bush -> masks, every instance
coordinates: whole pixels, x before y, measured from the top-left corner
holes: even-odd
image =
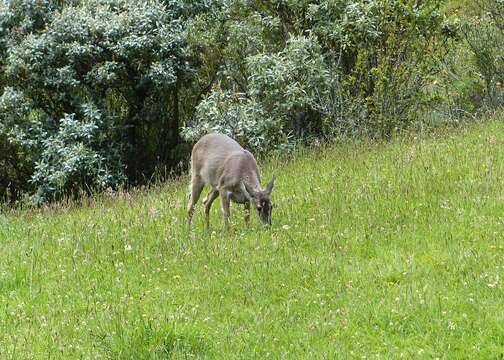
[[[284,131],[281,122],[274,118],[270,117],[263,111],[262,107],[253,100],[245,98],[242,94],[233,94],[229,91],[225,92],[216,90],[211,93],[207,98],[201,101],[197,108],[196,112],[197,124],[185,127],[182,131],[182,135],[188,140],[194,142],[204,135],[209,133],[216,132],[222,133],[232,137],[250,149],[259,152],[274,148],[281,149],[289,145],[287,135]]]
[[[179,143],[178,95],[180,80],[188,70],[185,58],[181,26],[176,7],[168,7],[157,1],[139,2],[128,0],[94,0],[66,6],[59,12],[54,12],[46,27],[35,33],[28,34],[14,46],[9,47],[5,70],[5,80],[9,87],[2,96],[3,111],[0,118],[5,123],[2,141],[16,146],[16,152],[29,152],[34,171],[30,182],[35,185],[37,200],[49,199],[63,192],[118,185],[127,177],[133,182],[155,168],[159,162],[169,161],[170,149]]]
[[[247,59],[247,68],[250,75],[248,83],[248,95],[216,89],[198,105],[194,122],[184,129],[183,134],[189,141],[194,141],[204,134],[213,131],[224,133],[234,137],[249,147],[257,151],[265,151],[272,148],[285,148],[291,146],[291,140],[312,135],[322,136],[329,128],[322,125],[323,110],[321,106],[330,88],[330,79],[328,70],[320,53],[320,48],[313,37],[294,37],[289,40],[285,49],[277,54],[258,54]]]
[[[264,112],[269,114],[282,123],[283,129],[297,138],[304,138],[310,136],[323,136],[330,129],[323,124],[324,105],[332,85],[332,81],[328,67],[324,61],[317,39],[313,37],[298,36],[290,38],[287,42],[285,49],[276,54],[266,54],[262,53],[248,58],[247,63],[250,74],[249,81],[249,96],[256,99],[262,106]]]
[[[465,119],[472,120],[481,112],[490,111],[502,106],[504,99],[504,61],[500,50],[504,44],[504,34],[502,30],[504,22],[502,5],[500,1],[490,0],[479,0],[464,5],[457,2],[449,2],[447,7],[460,6],[460,11],[452,11],[444,23],[444,31],[450,34],[450,40],[445,44],[449,50],[446,56],[439,59],[440,71],[436,76],[429,90],[441,98],[440,105],[428,116],[442,123],[449,121],[458,122]]]
[[[213,92],[200,105],[184,134],[192,140],[209,129],[235,133],[232,127],[240,123],[239,117],[246,118],[254,131],[241,131],[245,143],[258,138],[259,132],[263,132],[262,147],[266,148],[278,141],[306,140],[331,135],[336,131],[353,133],[358,132],[387,137],[394,131],[415,121],[437,99],[424,91],[432,77],[438,70],[437,58],[443,54],[446,35],[442,28],[442,17],[439,12],[439,2],[396,1],[392,0],[357,1],[345,0],[315,4],[308,2],[287,2],[276,7],[253,1],[245,3],[238,0],[222,7],[222,36],[227,39],[219,51],[229,55],[212,75]],[[232,99],[229,109],[234,115],[222,110],[223,93],[226,99]],[[248,20],[235,22],[229,14],[236,16],[237,12]],[[247,29],[254,29],[254,36],[247,36]],[[278,50],[279,38],[287,39]],[[271,122],[270,126],[261,125],[266,121]],[[237,4],[243,6],[238,11]]]
[[[483,86],[479,89],[474,87],[473,96],[477,96],[480,100],[478,105],[485,105],[491,108],[503,105],[504,95],[504,57],[502,54],[502,48],[504,45],[504,8],[502,2],[494,0],[487,0],[482,5],[487,7],[487,12],[483,15],[474,17],[464,23],[462,27],[463,33],[469,49],[472,54],[472,64],[476,69]]]
[[[137,184],[168,168],[172,170],[185,160],[189,145],[181,137],[190,142],[211,131],[227,133],[256,152],[288,148],[297,143],[332,137],[335,133],[360,134],[386,138],[403,128],[424,120],[435,112],[474,112],[481,108],[498,106],[502,103],[503,61],[499,51],[503,44],[502,1],[480,0],[487,12],[462,27],[440,13],[441,0],[355,0],[299,1],[223,0],[205,1],[151,0],[144,2],[130,0],[52,1],[14,0],[0,4],[0,84],[3,94],[0,99],[0,195],[5,195],[12,187],[35,194],[34,201],[47,200],[82,189],[99,189],[124,183]]]
[[[32,197],[32,203],[40,203],[46,200],[48,195],[55,196],[68,194],[77,190],[101,190],[111,187],[113,188],[124,182],[125,178],[121,159],[120,144],[109,143],[103,135],[104,131],[101,114],[89,105],[83,111],[85,118],[81,120],[75,119],[75,114],[67,115],[59,121],[58,131],[50,135],[44,132],[39,142],[42,148],[39,160],[35,164],[35,169],[31,181],[36,185],[37,191]]]

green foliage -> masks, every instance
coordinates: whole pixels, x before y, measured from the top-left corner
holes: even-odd
[[[0,150],[0,178],[0,195],[5,196],[8,203],[12,197],[19,197],[19,192],[23,189],[30,189],[28,182],[33,170],[32,151],[32,143],[26,140],[24,134],[31,129],[29,118],[31,106],[30,102],[20,93],[15,91],[11,88],[6,88],[0,99]]]
[[[320,47],[315,37],[292,37],[287,42],[285,49],[278,53],[270,55],[262,53],[248,58],[247,63],[250,74],[248,92],[251,97],[257,99],[266,113],[282,121],[284,129],[298,138],[302,138],[308,135],[321,135],[327,132],[328,128],[323,128],[322,119],[325,102],[333,84],[328,67],[324,60]]]
[[[212,64],[211,72],[203,75],[212,86],[216,94],[227,93],[229,98],[235,98],[234,104],[243,108],[235,113],[247,113],[255,133],[262,131],[261,124],[265,121],[273,122],[275,131],[267,133],[277,139],[294,140],[326,136],[339,132],[366,132],[374,135],[389,136],[395,130],[417,120],[420,113],[435,100],[424,91],[429,77],[439,70],[435,59],[443,53],[443,43],[447,36],[442,30],[442,17],[438,10],[438,2],[417,3],[388,0],[359,1],[341,0],[314,4],[310,2],[286,2],[276,6],[254,1],[250,2],[232,1],[221,5],[218,32],[212,35],[213,40],[225,38],[211,51],[202,53],[200,57],[212,56],[212,61],[201,60]],[[221,107],[221,95],[208,95],[204,101],[204,111],[197,111],[188,126],[197,129],[184,131],[191,140],[208,130],[223,129],[223,122],[218,112],[209,109]],[[191,25],[197,30],[216,19],[199,17]],[[248,111],[251,103],[261,108],[257,112]],[[208,49],[208,38],[201,37],[205,41],[198,44]],[[264,148],[278,140],[264,141]],[[252,113],[259,117],[254,120],[249,117]],[[226,55],[215,59],[215,53]],[[197,47],[197,41],[190,44]]]
[[[432,98],[423,90],[433,74],[439,71],[436,58],[444,55],[444,45],[446,38],[441,26],[441,17],[438,12],[439,2],[427,2],[419,7],[409,2],[381,1],[375,27],[380,30],[375,37],[362,44],[362,49],[356,56],[354,69],[347,85],[351,92],[358,91],[360,95],[358,105],[363,105],[364,111],[359,108],[356,117],[360,117],[360,128],[370,128],[371,133],[387,137],[395,130],[406,126],[410,123],[416,121],[427,106],[432,105]]]
[[[259,152],[274,148],[284,148],[288,143],[286,137],[287,135],[283,132],[282,124],[275,119],[270,117],[262,110],[261,105],[250,99],[245,98],[242,94],[231,94],[230,92],[214,91],[207,98],[202,100],[199,104],[196,111],[196,116],[199,122],[183,129],[182,134],[185,138],[191,141],[196,141],[206,133],[217,132],[223,133],[231,136],[243,144],[248,148]]]
[[[37,193],[31,198],[34,203],[42,203],[49,194],[53,196],[64,195],[77,189],[96,190],[102,190],[110,187],[114,188],[123,183],[124,176],[120,154],[120,145],[112,143],[103,135],[105,131],[100,112],[88,105],[83,109],[84,117],[80,122],[74,115],[67,115],[59,121],[57,132],[49,134],[44,131],[40,144],[42,149],[39,160],[35,163],[35,169],[31,180],[37,187]]]
[[[504,59],[502,55],[502,48],[504,45],[504,7],[501,1],[491,0],[485,0],[481,5],[486,7],[487,13],[471,18],[463,24],[462,30],[469,49],[472,54],[473,63],[484,86],[478,94],[487,106],[494,107],[504,104]]]
[[[25,140],[18,146],[29,146],[36,166],[31,180],[37,187],[37,198],[44,200],[64,190],[101,188],[121,183],[127,174],[132,181],[144,171],[142,160],[150,159],[145,166],[155,166],[153,159],[168,145],[177,145],[178,127],[169,124],[178,124],[176,102],[168,101],[178,90],[178,80],[188,68],[184,60],[182,30],[176,14],[159,2],[113,1],[96,0],[65,6],[60,13],[54,13],[51,22],[40,32],[26,35],[18,45],[10,47],[5,68],[7,82],[13,90],[5,91],[2,100],[5,110],[0,117]],[[29,106],[20,115],[12,91],[24,99]],[[7,141],[14,142],[8,135]]]
[[[445,56],[437,58],[441,71],[434,77],[429,90],[441,98],[439,105],[433,113],[437,113],[438,121],[444,122],[449,121],[459,122],[463,119],[474,119],[480,113],[497,109],[503,105],[503,92],[504,66],[501,53],[501,49],[504,44],[504,34],[501,27],[504,23],[503,10],[501,2],[492,0],[478,0],[470,3],[449,1],[445,4],[444,9],[446,16],[443,26],[445,31],[450,34],[450,40],[445,44],[448,50]]]
[[[0,165],[0,196],[15,188],[17,194],[26,191],[42,200],[57,197],[66,192],[146,182],[155,175],[183,168],[191,143],[210,130],[229,134],[256,152],[290,148],[296,143],[331,137],[341,133],[386,138],[413,124],[423,124],[431,118],[460,120],[461,113],[470,114],[501,105],[504,72],[500,50],[503,46],[501,1],[480,0],[469,7],[453,1],[377,0],[272,1],[250,0],[156,0],[141,2],[131,0],[51,1],[12,0],[0,4],[0,84],[3,111],[0,115]],[[89,131],[90,137],[69,137],[63,128],[69,119],[75,122],[71,127],[77,131]],[[60,153],[75,165],[60,166],[54,153]],[[84,109],[92,109],[100,117],[90,119]],[[48,146],[52,140],[60,145]]]
[[[290,140],[309,134],[320,134],[321,129],[325,130],[321,123],[323,109],[320,105],[330,89],[329,71],[323,60],[319,47],[314,38],[296,37],[289,40],[285,49],[277,54],[269,55],[262,53],[247,58],[246,68],[251,75],[248,80],[247,94],[216,89],[198,105],[194,122],[184,129],[183,135],[194,142],[205,133],[214,131],[226,133],[236,138],[249,147],[258,151],[263,151],[273,148],[283,148],[290,145]]]
[[[53,13],[58,7],[55,2],[46,0],[38,1],[17,0],[3,1],[0,5],[0,48],[2,52],[2,61],[8,46],[14,45],[16,40],[20,40],[29,33],[33,33],[42,30],[47,23],[51,20]]]
[[[51,1],[37,1],[14,0],[10,1],[1,1],[0,6],[0,66],[2,70],[0,74],[0,92],[12,92],[5,77],[5,67],[9,49],[17,44],[29,34],[40,32],[51,19],[54,11],[59,8],[59,2]],[[30,189],[29,180],[32,173],[34,164],[29,150],[21,148],[18,144],[9,140],[7,133],[15,130],[12,116],[19,118],[19,112],[27,111],[20,103],[21,108],[11,108],[13,116],[7,115],[8,119],[3,115],[0,124],[0,197],[8,201],[19,198],[22,192]],[[1,108],[4,113],[6,108]]]

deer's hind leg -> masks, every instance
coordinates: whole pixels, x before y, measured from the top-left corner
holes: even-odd
[[[203,202],[203,203],[205,207],[205,217],[207,230],[209,228],[210,222],[209,224],[210,215],[210,211],[212,204],[219,194],[219,191],[215,189],[212,189],[207,195]]]
[[[190,231],[191,227],[192,218],[195,206],[199,199],[199,198],[204,186],[204,183],[200,177],[196,175],[193,175],[191,181],[191,196],[189,201],[187,210],[188,214],[187,221],[188,219],[188,228]]]
[[[244,209],[245,213],[244,216],[246,225],[248,226],[250,222],[250,201],[246,201],[244,204]]]
[[[229,228],[230,207],[230,199],[228,191],[222,188],[219,192],[221,197],[221,202],[224,219],[225,229]]]

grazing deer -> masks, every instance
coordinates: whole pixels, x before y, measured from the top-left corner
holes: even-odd
[[[225,135],[216,133],[212,133],[204,136],[194,145],[191,156],[191,195],[188,207],[188,226],[190,230],[194,208],[205,185],[210,185],[211,189],[203,202],[205,209],[206,226],[209,227],[209,216],[212,203],[220,194],[224,218],[225,228],[229,228],[230,200],[245,205],[245,221],[248,225],[250,218],[250,203],[252,203],[257,214],[264,224],[271,225],[272,206],[270,202],[270,195],[274,185],[275,178],[274,175],[264,191],[261,187],[259,170],[254,156],[248,151],[242,148],[236,141]]]

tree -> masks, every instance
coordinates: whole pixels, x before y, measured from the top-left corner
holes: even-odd
[[[197,73],[201,83],[211,84],[212,90],[198,102],[194,116],[184,130],[185,138],[193,140],[210,130],[226,131],[242,138],[244,143],[266,150],[267,146],[284,147],[292,140],[305,141],[315,137],[331,136],[335,132],[366,133],[387,138],[395,130],[415,121],[433,100],[423,89],[438,69],[436,58],[442,55],[446,38],[441,25],[443,19],[438,10],[440,1],[421,2],[417,1],[375,0],[284,1],[276,2],[232,0],[218,3],[213,16],[205,14],[194,19],[190,26],[195,34],[190,41],[191,48],[204,49],[200,54],[202,67]],[[208,27],[213,31],[203,33]]]
[[[170,150],[178,144],[180,119],[178,109],[180,85],[188,71],[178,7],[165,5],[157,1],[139,2],[132,0],[95,0],[67,6],[59,13],[54,13],[51,21],[42,31],[25,36],[20,43],[10,48],[6,63],[6,83],[10,86],[1,99],[3,106],[2,121],[15,121],[2,133],[13,143],[30,150],[36,168],[31,180],[38,189],[39,198],[44,199],[53,194],[60,194],[87,186],[102,188],[119,184],[126,175],[132,182],[138,181],[145,173],[151,173],[157,165],[171,161]],[[30,107],[25,113],[14,116],[9,110],[14,111],[13,101],[22,101]],[[50,173],[67,173],[56,181],[49,180]],[[71,160],[72,166],[60,167],[63,159]],[[58,146],[47,146],[52,142],[58,142]],[[100,168],[88,171],[96,166]]]

